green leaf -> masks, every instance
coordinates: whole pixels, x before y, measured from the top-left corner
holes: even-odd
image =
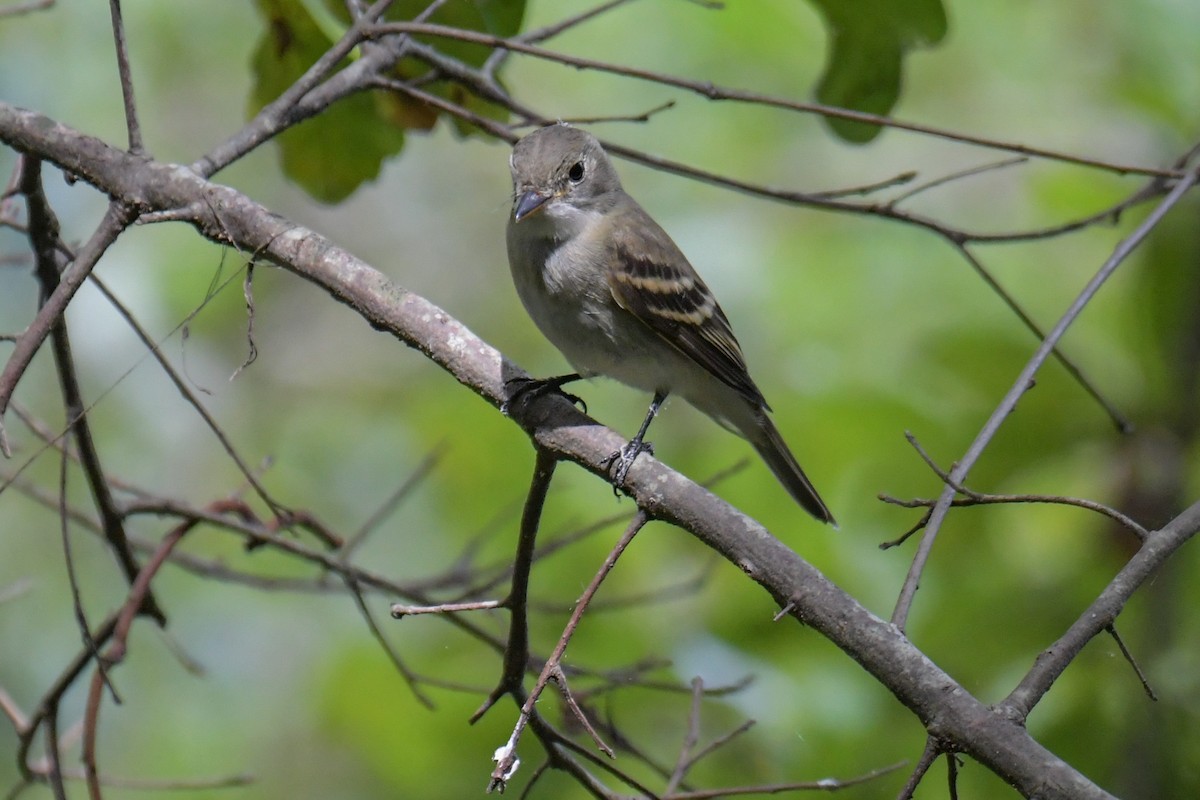
[[[283,172],[316,199],[334,204],[346,198],[362,184],[377,177],[385,160],[403,150],[406,130],[429,130],[437,122],[439,111],[397,93],[378,91],[347,96],[317,116],[277,136]],[[291,86],[335,42],[337,24],[349,25],[349,18],[342,0],[325,0],[325,5],[308,6],[303,0],[257,0],[257,7],[266,24],[252,59],[254,79],[249,111],[252,116]],[[509,37],[520,30],[526,0],[450,0],[433,15],[430,22]],[[508,112],[467,92],[462,86],[448,81],[437,81],[423,88],[482,115],[504,120]],[[482,66],[492,49],[450,39],[426,37],[438,50],[471,66]],[[427,8],[429,0],[399,0],[388,11],[389,20],[410,19]],[[395,67],[396,78],[410,79],[428,72],[426,64],[408,58]],[[455,119],[456,130],[465,134],[475,130]]]
[[[830,32],[830,50],[827,66],[818,88],[817,97],[821,103],[882,115],[888,114],[895,105],[901,89],[903,60],[909,50],[938,43],[947,33],[947,19],[941,0],[810,0],[824,16]],[[834,133],[846,140],[863,144],[871,140],[880,132],[879,126],[835,118],[826,118]]]
[[[520,31],[525,9],[525,0],[449,0],[427,20],[432,23],[504,37],[513,36]],[[482,116],[501,121],[507,121],[508,110],[472,95],[460,84],[450,81],[440,80],[422,88],[427,91]],[[436,47],[439,52],[473,67],[481,67],[493,51],[489,47],[442,37],[417,36],[418,40]],[[385,15],[390,20],[410,20],[429,6],[428,0],[397,0]],[[429,72],[427,65],[415,59],[406,59],[396,66],[396,78],[411,79]],[[429,112],[429,107],[397,95],[395,103],[409,108],[406,113]],[[460,136],[479,132],[474,126],[457,118],[450,118]],[[326,0],[341,5],[344,0]]]
[[[320,114],[276,136],[284,173],[319,201],[335,203],[345,199],[363,183],[377,178],[384,159],[399,152],[404,145],[404,132],[387,111],[384,100],[375,94],[358,93],[336,103]],[[257,6],[268,24],[251,60],[255,80],[248,109],[251,115],[274,100],[308,69],[333,43],[299,0],[258,0]]]

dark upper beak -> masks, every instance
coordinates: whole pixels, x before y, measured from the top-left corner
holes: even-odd
[[[532,214],[541,208],[545,202],[549,199],[549,195],[535,190],[530,190],[523,193],[517,198],[513,213],[513,218],[515,222],[519,222],[526,217]]]

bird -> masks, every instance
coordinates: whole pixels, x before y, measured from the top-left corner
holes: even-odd
[[[509,399],[529,391],[557,390],[572,381],[603,375],[654,396],[637,434],[608,463],[615,487],[622,484],[639,453],[653,450],[645,438],[649,426],[668,396],[676,395],[749,442],[793,499],[817,520],[835,526],[837,522],[773,424],[768,403],[750,375],[741,348],[717,299],[669,235],[622,187],[617,171],[599,141],[586,130],[561,122],[532,131],[514,143],[510,158],[514,200],[506,231],[507,255],[517,295],[539,330],[563,355],[576,372],[543,380],[528,380]]]

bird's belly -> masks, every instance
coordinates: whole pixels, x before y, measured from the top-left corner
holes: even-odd
[[[587,377],[603,375],[635,388],[651,392],[672,387],[669,375],[679,370],[674,361],[681,356],[672,348],[656,339],[649,330],[638,330],[641,321],[629,318],[623,320],[624,325],[617,324],[616,316],[629,313],[614,305],[606,307],[600,302],[580,302],[579,298],[562,298],[543,291],[523,293],[522,299],[542,333],[563,355],[575,371]],[[627,326],[634,325],[637,335],[629,336]]]

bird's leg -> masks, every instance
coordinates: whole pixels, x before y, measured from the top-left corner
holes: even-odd
[[[507,415],[516,403],[534,399],[551,391],[558,392],[571,402],[581,407],[585,414],[588,406],[581,398],[573,394],[562,391],[561,386],[579,380],[583,377],[578,372],[544,379],[539,379],[518,377],[506,381],[505,386],[508,396],[502,404],[500,409],[502,413]]]
[[[651,422],[655,417],[668,394],[665,390],[658,390],[655,394],[647,413],[636,435],[624,446],[618,451],[609,456],[606,466],[612,473],[614,485],[614,494],[618,493],[616,488],[624,483],[628,473],[638,455],[642,452],[647,452],[653,455],[653,444],[643,441]]]

